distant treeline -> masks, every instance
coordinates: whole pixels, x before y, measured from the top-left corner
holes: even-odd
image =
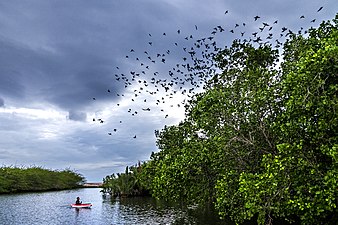
[[[6,167],[0,167],[0,193],[12,193],[23,192],[38,191],[57,190],[70,189],[78,187],[82,185],[85,180],[83,176],[69,169],[61,170],[63,171],[54,170],[50,170],[39,167],[20,168],[18,167]]]

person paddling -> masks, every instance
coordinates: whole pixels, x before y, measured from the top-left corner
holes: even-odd
[[[76,202],[75,204],[78,205],[82,204],[82,201],[80,201],[80,197],[77,197]]]

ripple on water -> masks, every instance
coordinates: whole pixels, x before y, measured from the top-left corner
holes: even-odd
[[[73,224],[78,225],[103,225],[112,224],[116,225],[129,224],[178,224],[182,225],[187,224],[221,224],[219,220],[215,220],[215,216],[205,215],[198,213],[194,215],[190,213],[192,209],[183,209],[179,207],[162,203],[152,198],[131,198],[110,200],[109,198],[102,198],[99,188],[85,188],[75,190],[38,193],[17,194],[7,195],[0,195],[0,224],[13,225],[55,225]],[[70,207],[70,204],[74,202],[77,196],[80,196],[83,202],[91,202],[94,206],[90,209],[75,209]]]

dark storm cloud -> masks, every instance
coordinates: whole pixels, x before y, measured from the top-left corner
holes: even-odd
[[[67,110],[87,107],[94,96],[98,101],[111,100],[114,96],[106,94],[107,89],[112,89],[115,93],[123,92],[122,86],[113,80],[113,68],[120,64],[118,55],[124,54],[126,42],[138,44],[138,32],[144,32],[144,28],[148,28],[139,17],[148,16],[160,19],[164,14],[163,7],[151,12],[151,1],[146,1],[142,4],[129,1],[102,1],[94,4],[75,1],[56,1],[48,3],[44,1],[38,1],[33,4],[20,1],[11,1],[10,3],[4,4],[0,15],[7,19],[0,21],[2,29],[0,41],[2,52],[0,56],[0,94],[23,101],[29,96],[32,100],[37,102],[42,100],[47,101]],[[122,9],[118,10],[117,6]]]
[[[1,50],[0,59],[0,94],[4,96],[8,96],[16,98],[23,98],[25,95],[24,75],[22,73],[22,68],[28,72],[32,66],[27,64],[27,62],[23,62],[25,57],[26,59],[30,56],[32,56],[31,52],[22,46],[20,46],[7,39],[0,37],[0,46]]]
[[[3,76],[0,76],[0,93],[4,96],[15,98],[22,101],[30,97],[35,101],[47,100],[54,104],[66,109],[70,109],[74,107],[81,107],[88,104],[92,96],[98,96],[102,95],[102,99],[106,98],[104,90],[109,87],[117,90],[121,89],[118,85],[113,83],[108,66],[108,62],[100,56],[94,56],[79,52],[78,54],[70,54],[66,51],[61,52],[62,57],[51,52],[32,49],[19,43],[10,45],[4,42],[0,42],[0,47],[3,51],[0,57],[0,72]]]

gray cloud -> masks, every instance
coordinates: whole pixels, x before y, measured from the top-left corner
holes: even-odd
[[[3,98],[0,97],[0,107],[4,107],[5,106],[5,102]]]
[[[71,111],[69,113],[69,117],[67,117],[71,120],[78,121],[86,121],[87,116],[85,112]]]

